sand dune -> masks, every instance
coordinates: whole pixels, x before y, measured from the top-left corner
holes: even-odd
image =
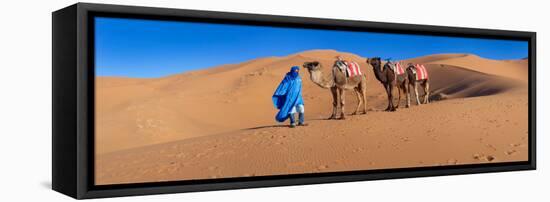
[[[440,54],[405,60],[427,64],[432,82],[433,104],[418,106],[392,113],[380,112],[386,105],[386,96],[382,87],[374,78],[371,67],[358,55],[330,50],[313,50],[282,57],[263,58],[236,64],[231,64],[154,79],[143,79],[100,77],[96,79],[96,142],[97,184],[172,180],[334,171],[349,169],[368,169],[509,161],[526,159],[527,103],[527,60],[497,61],[466,54]],[[330,113],[332,101],[329,91],[313,84],[304,70],[300,73],[303,79],[303,94],[306,105],[306,118],[312,125],[292,130],[274,122],[275,111],[271,102],[271,94],[290,67],[308,61],[320,61],[326,73],[337,55],[358,62],[367,76],[368,115],[352,116],[346,121],[323,121]],[[351,113],[356,103],[354,94],[347,93],[346,113]]]
[[[437,54],[424,56],[422,57],[414,58],[406,60],[404,61],[415,63],[420,63],[424,64],[426,63],[437,62],[449,59],[458,58],[463,58],[469,55],[467,54],[452,53],[448,53],[446,54]]]
[[[303,64],[303,62],[321,59],[324,66],[330,67],[335,57],[340,54],[345,58],[363,61],[361,65],[366,66],[364,59],[352,54],[329,51],[311,51],[289,56],[259,59],[234,65],[227,65],[156,79],[99,78],[96,94],[98,98],[97,103],[97,143],[96,149],[99,154],[124,149],[199,136],[214,134],[243,128],[269,124],[273,123],[275,110],[270,101],[272,93],[290,66]],[[304,88],[312,95],[323,94],[325,100],[329,99],[330,94],[308,82],[304,82]],[[238,115],[241,119],[228,119],[227,115]],[[307,80],[307,75],[302,71],[302,76]],[[248,121],[243,123],[243,119]]]
[[[104,184],[180,180],[306,173],[392,168],[518,161],[526,160],[527,148],[527,99],[512,95],[504,96],[499,95],[482,98],[457,99],[405,109],[395,113],[375,111],[367,115],[353,116],[344,121],[318,120],[311,120],[309,126],[294,129],[276,126],[266,126],[139,148],[107,154],[101,157],[98,164],[96,183]]]
[[[488,74],[478,73],[468,68],[464,68],[450,65],[434,64],[428,64],[427,67],[430,73],[430,74],[437,75],[431,78],[431,83],[435,88],[431,89],[435,99],[458,98],[473,97],[491,95],[508,91],[512,91],[516,90],[523,91],[525,90],[525,83],[522,82]],[[451,76],[441,76],[446,74]]]
[[[418,63],[431,64],[441,64],[448,65],[465,68],[475,71],[488,74],[495,75],[507,78],[511,78],[525,82],[527,82],[528,68],[527,68],[526,60],[511,60],[505,61],[493,60],[482,58],[478,56],[470,54],[441,54],[443,55],[430,56],[423,58],[417,58],[411,61]],[[440,60],[433,60],[436,56]]]

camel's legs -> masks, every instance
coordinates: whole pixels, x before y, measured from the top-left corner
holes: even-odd
[[[329,119],[335,119],[336,117],[337,110],[338,104],[338,92],[336,87],[332,87],[330,88],[333,99],[333,110],[331,116],[330,115]]]
[[[390,111],[395,111],[396,109],[396,108],[393,102],[393,90],[394,86],[393,85],[389,85],[390,102]]]
[[[398,98],[397,103],[395,107],[396,109],[398,108],[400,104],[401,94],[401,88],[399,87],[401,87],[398,83],[397,88],[398,94]]]
[[[345,90],[343,89],[338,89],[339,93],[340,105],[341,114],[340,119],[345,119]]]
[[[366,83],[366,75],[364,75],[364,79],[360,84],[359,92],[360,92],[363,102],[363,114],[366,114],[367,112],[367,105],[366,92],[367,88]]]
[[[392,107],[392,106],[391,102],[392,98],[390,87],[390,85],[388,84],[386,84],[385,87],[387,95],[388,101],[388,107],[384,110],[386,111],[390,111]]]
[[[414,90],[417,103],[417,105],[420,105],[421,104],[419,99],[418,86],[417,82],[414,82]]]
[[[361,93],[363,100],[363,106],[364,104],[363,113],[366,114],[367,112],[367,101],[366,96],[367,98],[366,93],[366,88],[365,83],[362,90],[361,89]]]
[[[357,106],[355,112],[354,111],[353,115],[357,115],[359,110],[362,103],[362,99],[360,93],[360,87],[356,87],[354,90],[357,98],[357,103],[358,101]]]
[[[410,86],[409,84],[405,84],[404,86],[404,90],[406,95],[406,107],[409,108],[410,106]]]
[[[424,83],[424,92],[425,90],[424,99],[424,104],[428,104],[429,102],[429,85],[430,87],[428,80],[425,80]]]

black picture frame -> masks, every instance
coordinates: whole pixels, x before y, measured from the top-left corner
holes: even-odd
[[[405,24],[297,17],[189,10],[98,4],[78,3],[52,13],[52,44],[53,93],[52,154],[52,189],[78,199],[121,196],[157,194],[279,186],[386,179],[450,175],[495,172],[527,170],[536,170],[536,32],[528,32]],[[528,161],[519,162],[410,168],[306,174],[233,178],[109,185],[94,185],[94,56],[93,19],[96,16],[203,22],[310,28],[321,29],[415,34],[443,36],[521,40],[527,41],[529,45],[529,85],[529,107]]]

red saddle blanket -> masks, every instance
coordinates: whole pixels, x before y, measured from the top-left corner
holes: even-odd
[[[428,73],[424,65],[420,64],[416,64],[415,66],[416,70],[416,79],[419,80],[428,79]]]
[[[362,75],[362,73],[360,69],[360,67],[356,62],[350,61],[352,62],[347,61],[343,62],[345,63],[347,68],[346,69],[348,77],[354,77],[352,76]]]
[[[395,71],[397,75],[401,75],[405,73],[405,70],[404,69],[400,63],[396,63],[395,66]]]

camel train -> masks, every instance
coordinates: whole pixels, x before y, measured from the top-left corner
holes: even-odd
[[[360,69],[358,64],[352,61],[346,61],[338,56],[332,67],[331,75],[325,77],[321,70],[323,66],[317,61],[303,63],[303,67],[308,70],[311,81],[322,88],[330,89],[333,99],[333,110],[329,119],[345,119],[344,109],[345,105],[345,91],[352,90],[355,92],[357,99],[357,105],[353,115],[360,114],[360,109],[363,105],[362,115],[367,113],[366,87],[366,75],[361,73]],[[414,89],[417,105],[421,104],[418,91],[418,85],[424,88],[423,104],[428,104],[430,94],[428,73],[424,65],[409,63],[404,70],[402,62],[395,63],[388,60],[383,66],[380,57],[366,59],[366,63],[372,66],[375,77],[384,87],[386,91],[388,100],[388,105],[385,111],[396,111],[401,100],[401,90],[406,95],[406,108],[410,107],[410,89]],[[397,86],[398,96],[398,101],[394,104],[393,89]],[[339,111],[340,117],[336,117]]]

